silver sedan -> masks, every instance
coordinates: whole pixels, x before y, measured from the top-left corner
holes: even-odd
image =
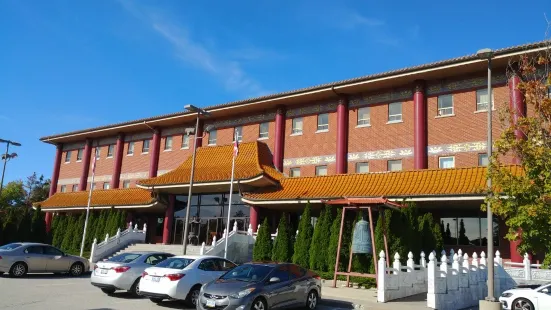
[[[82,257],[69,255],[58,249],[50,245],[38,243],[12,243],[0,247],[0,275],[4,273],[8,273],[13,277],[22,277],[29,273],[68,273],[74,276],[79,276],[90,269],[88,260]]]
[[[100,288],[105,294],[111,294],[118,290],[126,290],[135,296],[139,296],[139,285],[142,274],[146,268],[154,266],[160,262],[174,255],[168,253],[158,252],[126,252],[95,264],[91,277],[91,284]]]

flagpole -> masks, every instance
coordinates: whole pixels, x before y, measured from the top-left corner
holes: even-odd
[[[88,221],[91,202],[92,193],[95,175],[95,170],[97,154],[97,148],[96,148],[94,156],[92,174],[89,193],[88,198],[84,228],[83,235],[81,243],[80,256],[82,257],[84,249]]]
[[[231,213],[232,199],[233,189],[234,177],[235,161],[238,154],[237,134],[236,132],[234,139],[235,139],[234,150],[232,158],[232,168],[231,175],[230,188],[229,199],[228,212],[226,230],[225,243],[224,258],[227,259],[228,246],[228,242],[230,229],[230,219]]]

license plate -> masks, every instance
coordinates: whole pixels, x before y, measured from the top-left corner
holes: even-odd
[[[207,299],[206,302],[206,306],[209,307],[213,308],[217,305],[216,304],[214,300]]]
[[[103,274],[107,274],[108,273],[108,269],[101,269],[101,272],[99,273]]]
[[[159,282],[160,281],[160,277],[153,276],[152,278],[152,282]]]

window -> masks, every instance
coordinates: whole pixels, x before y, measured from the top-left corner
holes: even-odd
[[[77,161],[81,161],[83,156],[83,149],[78,149],[77,152]]]
[[[481,89],[476,91],[476,111],[487,111],[488,104],[488,100],[487,89]],[[494,107],[494,95],[492,91],[492,110]]]
[[[317,120],[317,130],[318,132],[322,131],[328,131],[329,129],[329,114],[325,113],[323,114],[319,114]]]
[[[134,142],[129,142],[128,144],[127,155],[133,155],[134,151]]]
[[[150,140],[143,140],[142,151],[142,153],[147,153],[149,152],[150,144]]]
[[[454,168],[455,166],[455,157],[453,156],[448,156],[446,157],[439,157],[439,168],[441,169],[445,169]]]
[[[387,163],[387,170],[390,171],[401,171],[402,169],[402,160],[389,160]]]
[[[289,176],[292,177],[300,177],[300,168],[296,167],[297,168],[290,168],[290,171]]]
[[[356,163],[356,173],[368,173],[369,171],[369,164],[366,162],[358,162],[360,163]]]
[[[368,107],[362,107],[357,110],[357,125],[358,127],[365,126],[369,126],[370,124],[370,108]]]
[[[100,159],[101,149],[100,147],[96,147],[95,150],[96,161],[98,159]]]
[[[73,152],[69,151],[68,151],[64,154],[66,154],[65,157],[65,162],[68,163],[71,161],[71,153]]]
[[[182,137],[182,147],[180,148],[185,149],[189,149],[189,144],[190,136],[187,134],[183,134]]]
[[[108,146],[108,150],[107,157],[110,158],[108,157],[113,157],[115,145],[112,144]]]
[[[488,155],[483,153],[482,154],[478,154],[478,166],[488,166]]]
[[[150,255],[150,256],[146,258],[144,262],[149,265],[155,265],[167,259],[167,256],[163,254],[153,254],[155,255]]]
[[[443,217],[441,220],[440,227],[443,233],[443,241],[444,245],[460,245],[483,246],[487,246],[487,221],[486,217],[470,216],[472,217],[465,217],[461,218],[455,217]],[[499,246],[499,227],[498,220],[494,218],[493,228],[494,240],[494,245]]]
[[[130,188],[130,180],[124,180],[123,183],[123,188]]]
[[[302,134],[303,130],[303,119],[302,117],[299,117],[292,119],[292,135],[298,135]]]
[[[285,282],[289,280],[289,276],[288,269],[286,265],[284,265],[279,267],[272,273],[271,277],[274,277],[279,278],[280,282]]]
[[[443,116],[452,115],[454,114],[453,101],[453,95],[449,94],[451,95],[444,95],[438,96],[438,116]]]
[[[388,122],[401,122],[402,120],[402,105],[401,101],[396,103],[390,103],[388,107]]]
[[[215,259],[215,263],[216,262],[218,266],[218,270],[223,271],[228,271],[236,267],[237,266],[233,263],[224,259]]]
[[[63,253],[59,250],[56,248],[49,246],[42,246],[44,255],[57,256],[63,256]]]
[[[214,129],[209,132],[208,143],[208,145],[216,145],[217,139],[217,131],[218,130]]]
[[[234,128],[233,139],[232,141],[235,141],[236,137],[238,142],[241,142],[243,137],[242,138],[243,132],[243,128],[242,126],[238,126]]]
[[[95,190],[96,186],[95,182],[94,184],[93,182],[91,185],[91,190]]]
[[[105,182],[104,181],[103,186],[104,191],[105,189],[109,189],[110,187],[110,183],[109,182]]]
[[[259,139],[267,139],[269,136],[269,123],[267,122],[263,123],[262,122],[259,126]]]
[[[61,193],[65,193],[66,191],[66,185],[61,185],[60,190]]]
[[[29,246],[24,252],[27,254],[43,254],[43,247],[41,246]]]
[[[327,175],[327,166],[316,166],[315,169],[316,176],[323,176]]]
[[[173,140],[172,136],[167,136],[165,139],[164,151],[165,150],[172,150],[172,144]]]
[[[218,271],[218,267],[214,260],[215,259],[205,259],[199,264],[198,269],[206,271]]]
[[[73,185],[72,186],[72,192],[77,192],[78,190],[78,186],[79,185],[75,184]]]

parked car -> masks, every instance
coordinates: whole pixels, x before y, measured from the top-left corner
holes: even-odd
[[[28,243],[23,242],[19,243],[11,243],[0,247],[0,274],[8,273],[13,277],[22,277],[29,273],[68,273],[74,276],[79,276],[90,269],[88,260],[82,257],[69,255],[51,245],[38,243]]]
[[[257,310],[278,309],[304,306],[308,309],[315,309],[321,297],[321,280],[318,275],[295,264],[281,263],[247,263],[237,267],[222,276],[218,279],[204,285],[201,289],[197,309],[202,310],[215,309],[236,310],[253,309]]]
[[[198,298],[200,289],[202,285],[219,277],[236,266],[233,262],[214,256],[176,256],[167,259],[153,267],[147,268],[144,272],[140,281],[140,295],[148,297],[152,302],[159,303],[165,299],[171,299],[184,300],[191,306],[195,306]]]
[[[158,252],[127,252],[115,256],[95,264],[91,277],[91,284],[100,288],[105,294],[111,294],[118,290],[126,290],[135,296],[139,296],[139,285],[142,273],[146,268],[154,266],[170,257],[174,256],[173,254]]]
[[[535,288],[517,288],[505,291],[499,298],[503,309],[510,310],[551,310],[551,282]]]

